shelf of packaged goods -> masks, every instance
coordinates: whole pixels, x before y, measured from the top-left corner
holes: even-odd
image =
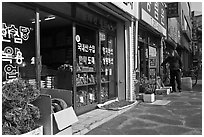
[[[78,71],[75,73],[97,73],[94,71]]]
[[[90,83],[86,84],[76,85],[76,87],[77,87],[90,86],[96,85],[96,83]]]

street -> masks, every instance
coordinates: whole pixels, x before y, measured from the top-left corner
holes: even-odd
[[[155,105],[143,102],[137,105],[128,111],[107,122],[96,128],[87,133],[87,135],[202,135],[202,82],[200,81],[193,89],[192,91],[184,91],[181,93],[172,93],[166,96],[158,97],[158,99],[165,101],[169,101],[169,103],[165,105]]]

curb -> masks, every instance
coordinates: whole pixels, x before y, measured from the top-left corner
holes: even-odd
[[[116,112],[112,115],[99,121],[94,121],[96,122],[89,124],[91,125],[86,126],[85,128],[73,133],[72,135],[84,135],[95,128],[103,124],[112,119],[125,112],[134,107],[134,106],[139,104],[141,102],[139,101],[134,102],[136,103],[131,104],[131,106],[126,107],[123,109],[117,111],[113,110],[106,110],[108,111],[112,111]]]

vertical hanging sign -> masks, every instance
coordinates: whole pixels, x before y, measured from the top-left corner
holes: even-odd
[[[168,18],[179,17],[178,4],[178,2],[174,2],[166,4],[168,5],[167,8],[167,16]]]

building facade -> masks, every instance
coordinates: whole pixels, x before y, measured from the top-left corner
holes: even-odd
[[[191,17],[191,7],[189,2],[169,2],[167,3],[167,7],[168,13],[167,11],[168,23],[168,29],[167,42],[167,46],[173,46],[178,52],[181,57],[183,63],[184,69],[184,70],[188,70],[190,67],[192,60],[192,51],[191,34],[192,30]]]
[[[193,66],[201,66],[202,62],[202,15],[198,14],[200,15],[195,15],[194,11],[193,13],[192,11],[192,43],[193,59]]]
[[[134,85],[137,80],[138,80],[136,77],[136,71],[138,67],[137,64],[138,60],[137,56],[137,52],[138,48],[137,49],[137,44],[138,26],[138,18],[139,14],[138,7],[138,3],[136,2],[113,2],[114,5],[119,8],[128,15],[128,19],[125,24],[125,45],[127,45],[125,49],[126,61],[126,90],[125,88],[126,94],[126,99],[129,100],[134,100],[136,99],[135,90],[136,90]],[[119,79],[119,84],[120,84],[124,81],[120,81]],[[117,55],[120,56],[120,54]],[[113,9],[112,7],[111,9]]]
[[[95,108],[98,103],[102,103],[111,99],[119,98],[120,100],[125,99],[132,99],[132,74],[134,69],[136,56],[133,54],[137,50],[135,47],[135,42],[137,31],[137,4],[132,2],[128,3],[124,2],[114,3],[102,3],[96,2],[92,3],[84,2],[78,2],[74,3],[68,2],[51,2],[8,3],[4,2],[2,5],[2,39],[2,67],[2,81],[20,77],[28,80],[31,84],[36,85],[39,89],[52,90],[67,90],[72,91],[71,101],[76,113],[79,115]]]
[[[192,46],[191,42],[192,36],[192,31],[191,14],[191,7],[189,2],[179,2],[179,11],[180,17],[177,17],[180,19],[178,19],[180,24],[180,28],[181,34],[180,32],[181,38],[180,43],[182,44],[178,46],[178,50],[182,58],[184,68],[182,69],[187,70],[191,67],[192,61]]]
[[[147,79],[155,81],[158,75],[159,77],[160,75],[160,65],[163,60],[163,46],[164,48],[163,41],[167,34],[167,23],[166,4],[162,2],[141,2],[139,3],[140,15],[138,29],[138,56],[139,60],[138,64],[140,72],[140,77],[146,77]]]

